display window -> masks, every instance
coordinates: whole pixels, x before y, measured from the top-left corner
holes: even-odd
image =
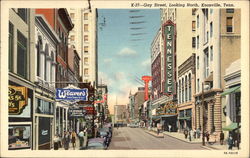
[[[9,150],[22,149],[27,149],[31,148],[31,129],[30,125],[19,125],[15,126],[9,126],[8,131],[9,131],[9,135],[8,144]]]

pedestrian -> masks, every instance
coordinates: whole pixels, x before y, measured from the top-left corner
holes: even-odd
[[[172,127],[170,123],[168,126],[169,128],[169,132],[171,132],[171,127]]]
[[[200,129],[198,128],[196,132],[197,132],[197,138],[200,139]]]
[[[208,131],[207,131],[205,135],[207,140],[207,143],[209,143],[209,139],[210,135]]]
[[[188,130],[186,129],[185,128],[184,133],[185,139],[187,139],[188,134]]]
[[[224,135],[223,131],[221,131],[220,136],[220,144],[223,145],[224,139]]]
[[[195,140],[196,138],[197,132],[196,134],[196,129],[194,129],[194,133],[193,136]]]
[[[188,131],[188,134],[189,140],[191,143],[191,131],[192,130]]]
[[[193,130],[191,128],[190,133],[190,142],[193,138]]]
[[[80,129],[82,130],[78,133],[80,144],[80,148],[83,147],[84,135],[83,129]]]
[[[60,148],[59,142],[60,144],[60,139],[58,135],[59,134],[56,134],[53,140],[54,142],[54,150],[58,150],[59,146]]]
[[[71,135],[71,140],[74,151],[75,150],[76,142],[76,134],[74,130]]]
[[[159,135],[161,128],[161,124],[159,123],[157,123],[157,134]]]
[[[64,149],[66,150],[70,149],[69,148],[70,137],[69,132],[66,132],[64,136]]]
[[[231,134],[228,139],[228,147],[229,145],[228,149],[231,150],[232,150],[233,144],[233,138]]]

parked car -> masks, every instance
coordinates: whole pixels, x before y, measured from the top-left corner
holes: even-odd
[[[105,142],[107,146],[108,146],[111,141],[112,136],[112,132],[108,129],[110,128],[102,128],[98,130],[98,136],[105,139]]]
[[[105,139],[103,138],[91,138],[93,139],[89,139],[87,143],[87,145],[84,149],[83,147],[82,150],[105,150],[107,149],[107,145],[105,143]]]

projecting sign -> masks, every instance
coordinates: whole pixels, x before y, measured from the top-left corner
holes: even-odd
[[[175,39],[174,23],[172,21],[168,21],[164,27],[165,44],[166,62],[166,75],[165,88],[165,92],[168,93],[172,93],[176,92],[174,90],[174,37]]]
[[[69,89],[57,88],[56,91],[56,99],[59,100],[77,100],[88,101],[88,90],[87,88],[81,89]]]
[[[70,108],[69,111],[69,117],[84,117],[86,113],[86,110],[82,108],[81,109],[79,108]]]

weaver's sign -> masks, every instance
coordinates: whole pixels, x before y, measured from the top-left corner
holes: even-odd
[[[88,90],[87,88],[81,89],[67,89],[57,88],[56,91],[56,99],[59,100],[77,100],[88,101]]]
[[[168,93],[174,93],[174,37],[174,23],[171,21],[169,21],[164,25],[163,30],[164,28],[165,43],[166,41],[165,45],[166,63],[166,70],[165,87],[165,92]]]

